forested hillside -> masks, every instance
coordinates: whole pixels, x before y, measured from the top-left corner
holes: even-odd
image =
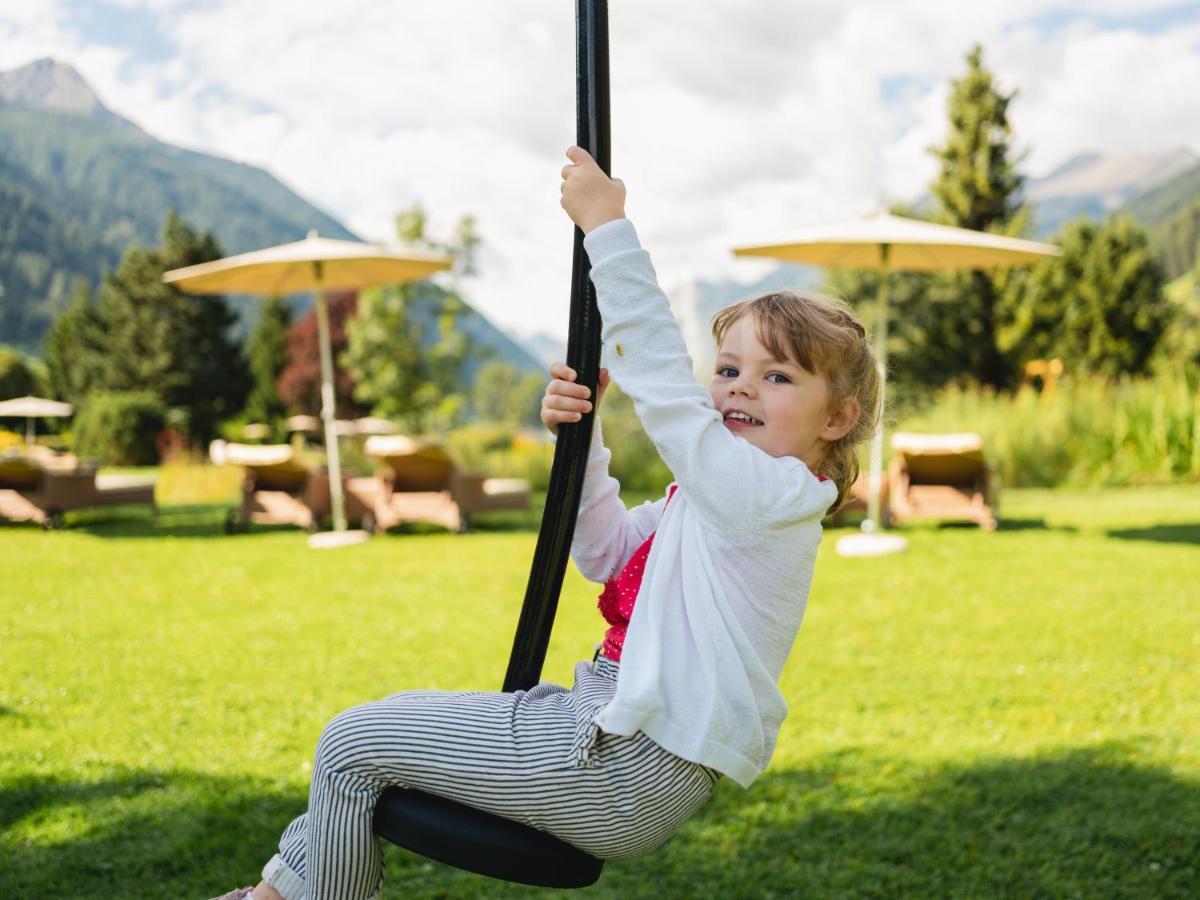
[[[1147,226],[1151,242],[1170,279],[1176,278],[1191,270],[1196,265],[1200,242],[1200,163],[1132,200],[1125,209]]]
[[[330,237],[355,238],[338,221],[309,204],[264,170],[165,144],[104,109],[103,115],[26,107],[0,102],[0,342],[36,352],[52,317],[68,303],[76,281],[82,278],[94,286],[102,270],[114,268],[129,243],[154,244],[168,210],[177,209],[194,227],[215,233],[227,254],[303,238],[312,227]]]

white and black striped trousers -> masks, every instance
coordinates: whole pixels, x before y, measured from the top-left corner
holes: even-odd
[[[361,900],[377,896],[382,879],[382,859],[372,828],[374,806],[385,787],[396,785],[421,789],[544,830],[599,858],[612,859],[646,854],[662,843],[708,799],[720,775],[713,770],[670,754],[641,733],[627,738],[601,732],[592,720],[615,692],[618,665],[603,657],[576,665],[573,689],[543,683],[524,693],[407,691],[341,712],[327,725],[318,741],[307,812],[291,823],[281,837],[279,853],[264,867],[263,878],[288,900]]]

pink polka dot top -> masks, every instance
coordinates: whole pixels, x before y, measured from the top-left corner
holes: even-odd
[[[645,566],[654,538],[653,532],[636,550],[619,574],[608,581],[598,599],[599,611],[610,626],[606,631],[601,652],[607,658],[619,662],[628,626],[643,576]],[[668,498],[668,504],[677,486],[672,485]]]

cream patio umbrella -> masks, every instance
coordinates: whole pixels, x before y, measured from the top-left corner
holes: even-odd
[[[969,269],[985,269],[1031,263],[1047,256],[1060,255],[1060,249],[1053,245],[885,214],[862,219],[809,228],[792,235],[788,242],[734,248],[736,256],[761,256],[831,268],[879,269],[875,349],[881,372],[881,392],[886,378],[886,343],[888,323],[888,276],[891,271],[927,272]],[[881,415],[871,444],[868,515],[862,526],[866,535],[839,541],[839,551],[849,555],[876,555],[905,549],[903,538],[876,534],[880,527],[880,499],[882,475],[883,428]]]
[[[245,293],[269,296],[315,292],[322,385],[321,417],[324,423],[334,529],[334,537],[314,535],[313,546],[330,546],[362,539],[364,535],[347,533],[335,418],[335,401],[328,307],[324,292],[334,290],[357,290],[380,285],[416,281],[450,268],[452,261],[443,257],[390,249],[380,245],[321,238],[314,230],[303,240],[166,272],[162,281],[191,294]]]
[[[31,396],[26,396],[0,402],[0,417],[26,417],[26,446],[32,446],[34,433],[33,422],[34,418],[65,417],[73,414],[73,406],[67,403]]]

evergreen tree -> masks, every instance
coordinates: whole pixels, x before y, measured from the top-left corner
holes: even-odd
[[[1016,172],[1008,107],[1016,93],[1001,93],[983,62],[983,47],[975,45],[967,56],[967,72],[952,85],[948,106],[950,127],[944,146],[934,149],[940,170],[931,190],[940,207],[940,220],[955,226],[1010,235],[1020,234],[1028,225],[1028,213],[1021,200],[1022,176]],[[942,276],[940,294],[953,300],[937,305],[937,322],[930,340],[945,341],[941,351],[954,358],[946,375],[967,374],[983,384],[998,388],[1013,386],[1017,367],[1010,355],[1010,315],[1004,304],[1009,273],[1002,270],[995,274],[979,271]]]
[[[1155,350],[1172,320],[1172,308],[1164,293],[1164,275],[1151,250],[1144,230],[1127,216],[1116,216],[1100,226],[1083,219],[1067,225],[1061,236],[1062,257],[1047,260],[1031,271],[1016,293],[1020,329],[1029,336],[1027,346],[1030,356],[1061,357],[1068,367],[1110,376],[1147,374]]]
[[[86,281],[79,279],[70,305],[54,319],[45,339],[45,349],[50,393],[56,398],[79,405],[85,397],[90,386],[102,384],[102,372],[105,366],[104,339],[91,290]]]
[[[47,340],[51,385],[77,403],[93,392],[150,392],[181,415],[192,439],[203,444],[216,434],[217,421],[239,411],[249,388],[249,374],[240,347],[230,335],[235,316],[221,297],[188,297],[161,281],[164,271],[219,258],[222,254],[212,234],[198,235],[173,211],[164,224],[162,249],[129,247],[116,271],[107,274],[94,301],[81,291],[55,324]]]
[[[288,362],[287,332],[291,325],[292,316],[290,307],[282,297],[272,297],[265,300],[247,345],[247,352],[253,384],[246,406],[246,415],[253,422],[274,423],[286,413],[278,389],[278,380]]]

